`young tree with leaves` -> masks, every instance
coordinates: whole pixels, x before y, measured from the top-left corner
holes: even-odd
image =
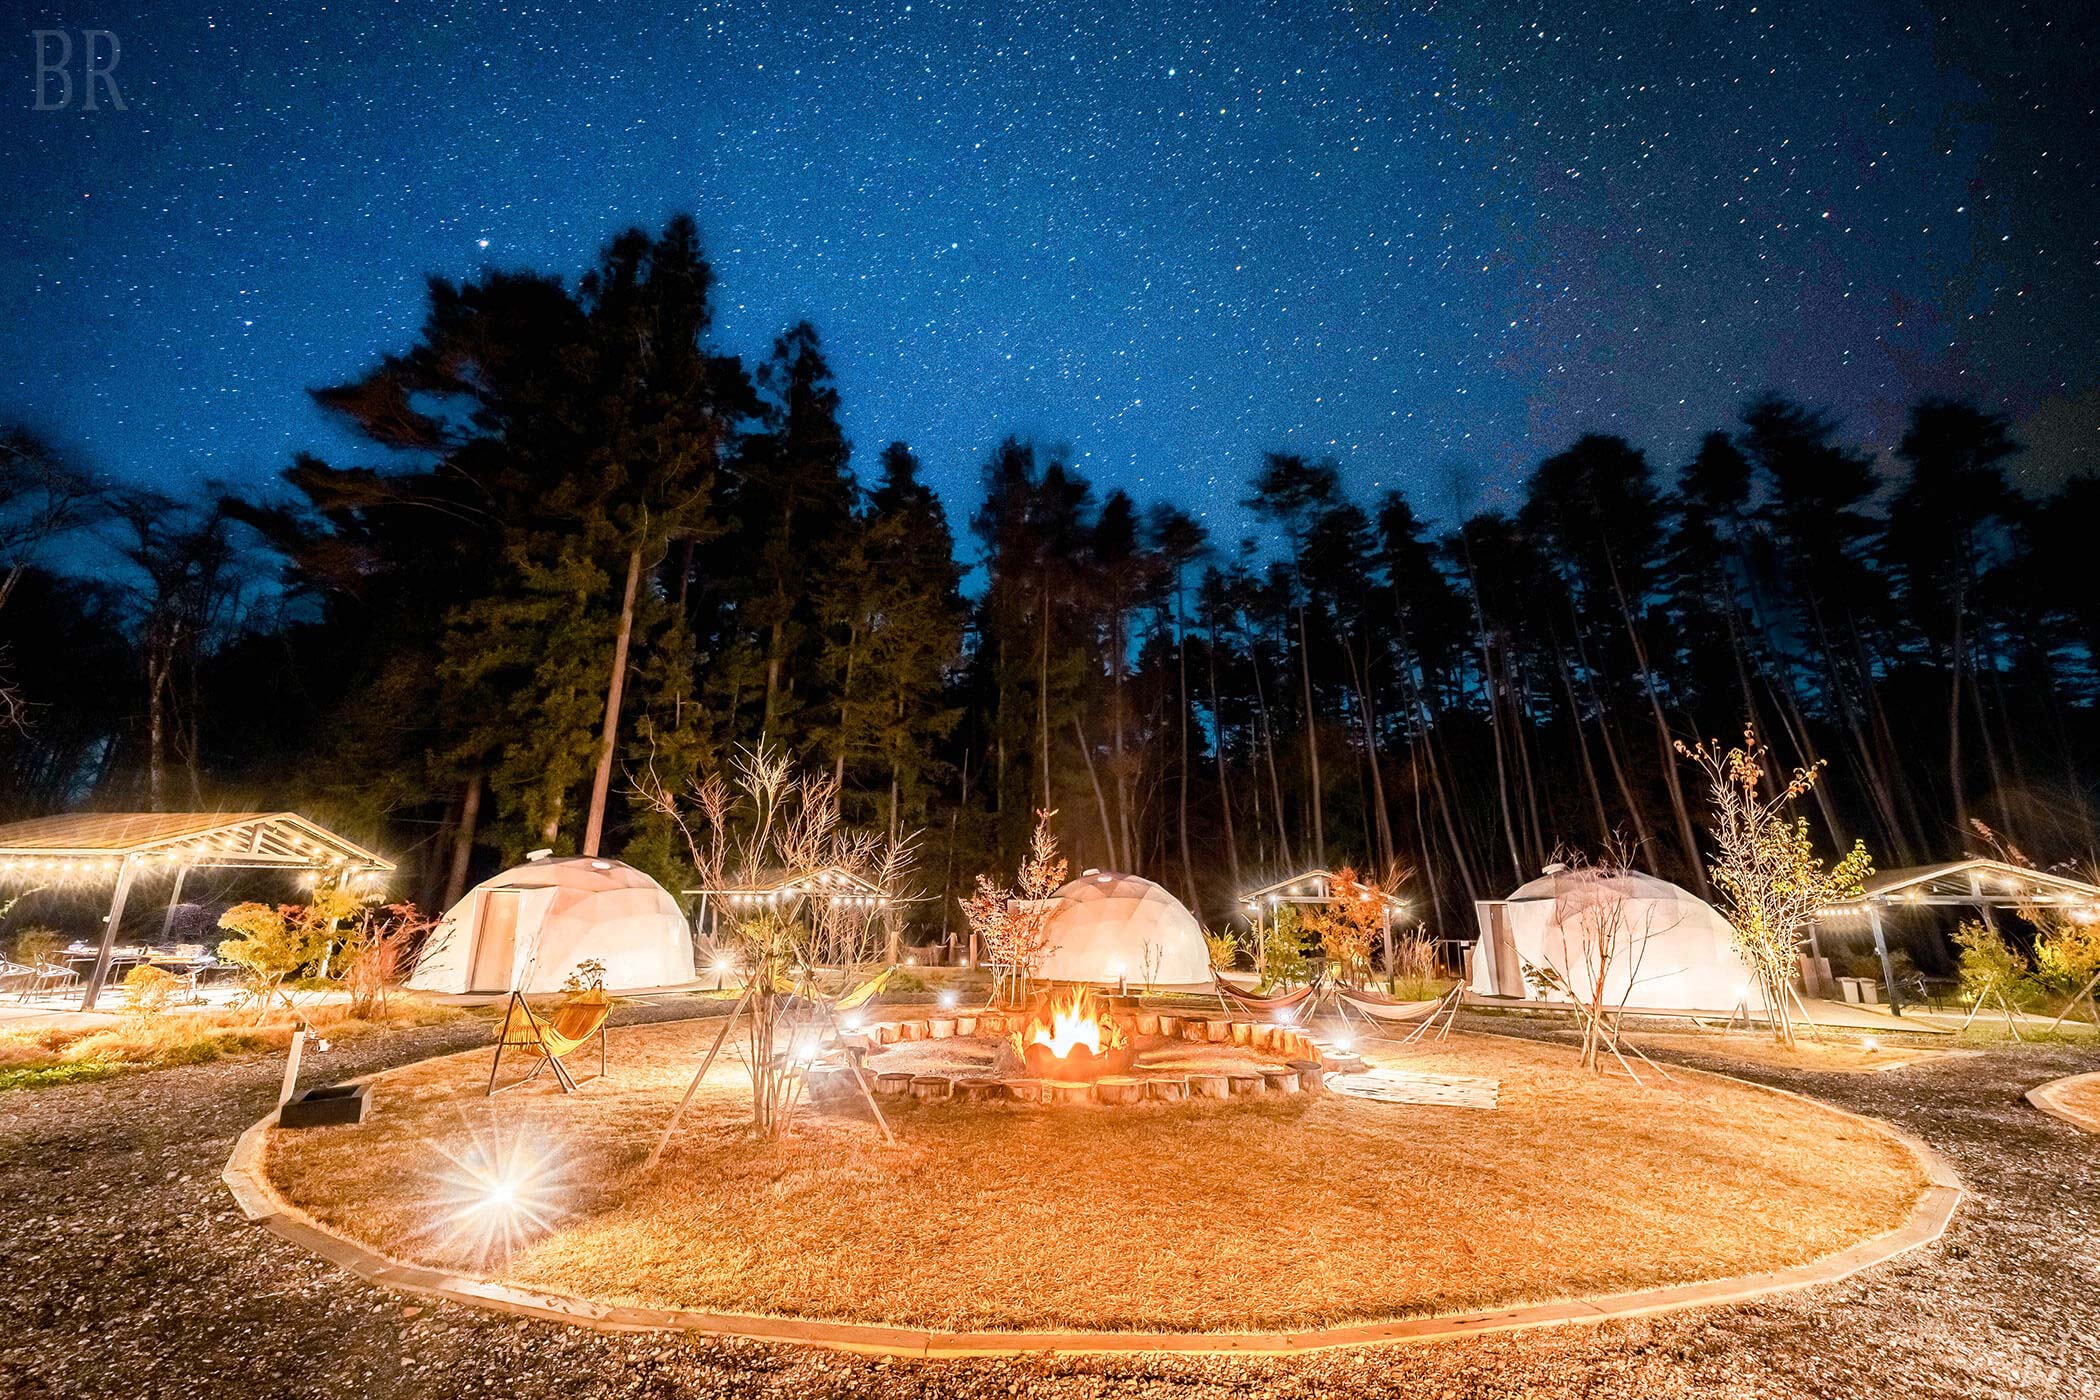
[[[1874,866],[1863,842],[1858,841],[1832,865],[1817,853],[1807,820],[1790,810],[1818,781],[1819,767],[1796,768],[1774,792],[1766,787],[1768,757],[1753,728],[1746,727],[1742,744],[1724,751],[1709,740],[1677,751],[1705,774],[1709,794],[1710,876],[1721,893],[1738,949],[1770,1011],[1776,1036],[1790,1048],[1795,1042],[1791,1009],[1792,989],[1807,929],[1829,906],[1858,897]]]

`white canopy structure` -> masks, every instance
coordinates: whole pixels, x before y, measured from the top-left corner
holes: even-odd
[[[1046,928],[1050,949],[1037,975],[1050,980],[1115,984],[1184,985],[1208,983],[1209,959],[1201,928],[1184,905],[1158,884],[1132,875],[1090,869],[1055,892],[1058,907]]]
[[[1471,989],[1479,994],[1534,1000],[1567,999],[1524,974],[1524,966],[1553,969],[1569,984],[1587,989],[1601,964],[1605,972],[1605,999],[1610,1005],[1656,1010],[1729,1012],[1745,1002],[1761,1003],[1750,973],[1734,948],[1731,927],[1715,908],[1668,881],[1636,871],[1553,868],[1503,899],[1476,903],[1480,934],[1474,946]],[[1607,944],[1616,950],[1607,958],[1601,951]]]
[[[449,910],[430,936],[408,985],[419,990],[450,993],[556,992],[582,961],[594,959],[604,965],[607,989],[631,991],[688,984],[695,977],[692,939],[685,917],[673,897],[649,875],[618,861],[589,857],[531,859],[476,886]]]

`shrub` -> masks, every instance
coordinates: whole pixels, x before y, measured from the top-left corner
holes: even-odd
[[[563,982],[563,991],[572,994],[588,992],[602,992],[605,988],[606,967],[602,960],[591,958],[582,960],[572,969]]]
[[[2038,980],[2051,991],[2063,996],[2075,995],[2100,969],[2100,923],[2083,923],[2059,920],[2045,927],[2035,946],[2035,966]]]
[[[59,931],[48,927],[33,926],[19,931],[13,939],[13,957],[17,962],[33,965],[54,957],[67,941]]]
[[[1996,930],[1979,921],[1964,921],[1953,935],[1959,952],[1959,970],[1962,999],[1973,1004],[1993,987],[2015,1006],[2029,1005],[2038,999],[2040,990],[2024,958],[2006,943]]]
[[[1210,963],[1221,970],[1232,968],[1237,959],[1239,951],[1239,940],[1228,930],[1223,932],[1204,932],[1204,938]]]
[[[123,982],[129,1012],[141,1020],[149,1020],[164,1013],[184,981],[164,969],[147,964],[130,969]]]
[[[1297,906],[1284,905],[1275,909],[1261,932],[1260,952],[1261,990],[1265,991],[1276,986],[1305,982],[1309,974],[1306,952],[1306,934]]]

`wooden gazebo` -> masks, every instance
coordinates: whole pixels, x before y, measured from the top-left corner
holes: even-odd
[[[1907,907],[1947,907],[1976,910],[1985,922],[1995,926],[1995,911],[2056,908],[2100,918],[2100,885],[2071,876],[2035,869],[1992,858],[1970,856],[1959,860],[1882,871],[1864,881],[1860,897],[1821,910],[1820,923],[1865,916],[1871,929],[1892,1014],[1901,1015],[1901,1002],[1891,966],[1884,923],[1885,910]]]
[[[0,825],[0,885],[53,880],[109,882],[113,892],[93,969],[86,982],[81,1009],[92,1010],[106,981],[121,920],[133,887],[141,876],[164,871],[171,876],[168,905],[178,904],[187,873],[197,868],[255,868],[308,874],[313,881],[346,884],[394,870],[392,862],[294,812],[202,813],[96,813],[58,815]]]
[[[1241,905],[1252,926],[1257,950],[1261,947],[1265,924],[1281,906],[1325,905],[1332,902],[1336,872],[1325,868],[1313,868],[1264,885],[1240,895]],[[1391,936],[1394,918],[1407,914],[1408,902],[1385,890],[1382,901],[1380,937],[1389,963],[1392,955]]]
[[[710,943],[717,937],[722,910],[743,911],[767,907],[791,914],[806,902],[871,911],[886,920],[891,959],[895,958],[899,927],[894,914],[903,906],[915,902],[911,896],[887,888],[841,866],[828,866],[810,870],[767,870],[748,880],[729,881],[717,886],[686,888],[680,892],[698,901],[693,911],[695,931]]]

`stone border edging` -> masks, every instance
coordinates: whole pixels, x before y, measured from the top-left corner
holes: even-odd
[[[275,1110],[241,1133],[221,1176],[246,1218],[375,1285],[402,1293],[457,1302],[518,1316],[614,1332],[673,1331],[769,1343],[795,1343],[860,1354],[936,1359],[1038,1355],[1097,1355],[1153,1352],[1186,1355],[1287,1356],[1347,1347],[1419,1343],[1547,1326],[1596,1322],[1729,1303],[1835,1282],[1935,1242],[1945,1233],[1965,1191],[1958,1176],[1937,1150],[1898,1126],[1787,1090],[1689,1066],[1675,1067],[1794,1099],[1889,1134],[1912,1152],[1928,1182],[1905,1221],[1893,1229],[1816,1260],[1765,1273],[1484,1310],[1281,1332],[946,1331],[894,1325],[607,1304],[392,1260],[316,1222],[280,1196],[262,1168],[267,1133],[278,1121]]]
[[[2061,1077],[2048,1081],[2025,1092],[2024,1097],[2033,1107],[2088,1133],[2100,1134],[2100,1119],[2071,1107],[2063,1101],[2063,1092],[2075,1085],[2100,1081],[2100,1070]]]

